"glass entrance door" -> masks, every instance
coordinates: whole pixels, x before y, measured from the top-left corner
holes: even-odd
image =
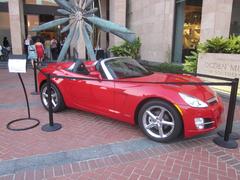
[[[178,0],[176,1],[175,14],[175,30],[173,48],[173,60],[171,60],[175,63],[184,63],[184,57],[190,55],[190,51],[195,51],[198,43],[199,43],[200,39],[201,13],[202,15],[202,0]]]

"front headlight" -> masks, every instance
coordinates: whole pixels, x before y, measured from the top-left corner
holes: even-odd
[[[209,106],[204,102],[194,97],[181,93],[179,93],[179,94],[184,101],[189,105],[192,107],[199,108],[205,108]]]

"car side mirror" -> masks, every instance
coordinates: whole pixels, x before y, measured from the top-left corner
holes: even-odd
[[[101,76],[100,72],[96,71],[92,72],[91,71],[89,75],[96,78],[101,81],[102,80],[103,80],[102,76]]]

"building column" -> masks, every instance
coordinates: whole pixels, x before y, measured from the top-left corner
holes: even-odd
[[[107,33],[103,32],[105,31],[99,31],[101,32],[100,39],[100,48],[105,49],[103,50],[107,50],[108,46],[107,41]],[[107,4],[107,0],[100,0],[101,4],[101,18],[108,20],[107,19],[107,6],[108,8]]]
[[[126,21],[127,1],[125,0],[109,0],[110,17],[110,21],[121,25],[126,26]],[[112,47],[114,45],[119,45],[119,44],[124,41],[116,36],[115,36],[110,33],[110,39],[109,46]]]
[[[23,48],[24,44],[23,44],[25,36],[24,29],[25,25],[24,24],[24,17],[23,4],[23,0],[9,0],[8,3],[9,11],[10,29],[11,35],[11,39],[12,53],[15,54],[23,54]]]
[[[201,33],[200,42],[204,42],[208,39],[215,38],[213,37],[220,36],[227,37],[229,36],[231,20],[232,12],[233,0],[203,0],[202,16],[201,29]]]

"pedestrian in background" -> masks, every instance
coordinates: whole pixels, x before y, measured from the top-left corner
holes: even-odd
[[[44,47],[42,43],[41,44],[40,39],[37,39],[37,43],[36,41],[35,46],[37,54],[37,59],[38,65],[42,65],[42,63],[44,56]]]
[[[11,50],[7,48],[10,48],[10,45],[8,40],[7,37],[4,37],[3,42],[3,47],[4,47],[10,51]]]
[[[51,57],[51,44],[50,37],[48,36],[44,44],[45,48],[45,53],[48,60],[49,60],[53,59]]]
[[[51,41],[51,45],[52,59],[55,60],[57,59],[58,55],[58,49],[57,45],[58,43],[56,39],[55,38],[54,36],[53,39]]]
[[[30,44],[30,42],[32,39],[31,35],[29,35],[28,34],[27,39],[25,39],[24,43],[24,47],[26,55],[27,59],[28,57],[28,47]]]
[[[8,51],[8,55],[9,54],[11,50],[9,41],[8,41],[7,37],[4,37],[3,42],[3,47]]]
[[[32,66],[34,67],[34,60],[36,63],[37,59],[37,55],[36,48],[33,41],[31,40],[29,41],[28,50],[28,58],[27,59],[31,61]]]
[[[2,50],[2,46],[0,44],[0,60],[1,60],[3,55]]]
[[[11,51],[10,43],[9,42],[7,38],[8,37],[4,37],[3,41],[2,45],[3,43],[2,50],[2,51],[4,55],[6,60],[8,60],[9,55]]]

